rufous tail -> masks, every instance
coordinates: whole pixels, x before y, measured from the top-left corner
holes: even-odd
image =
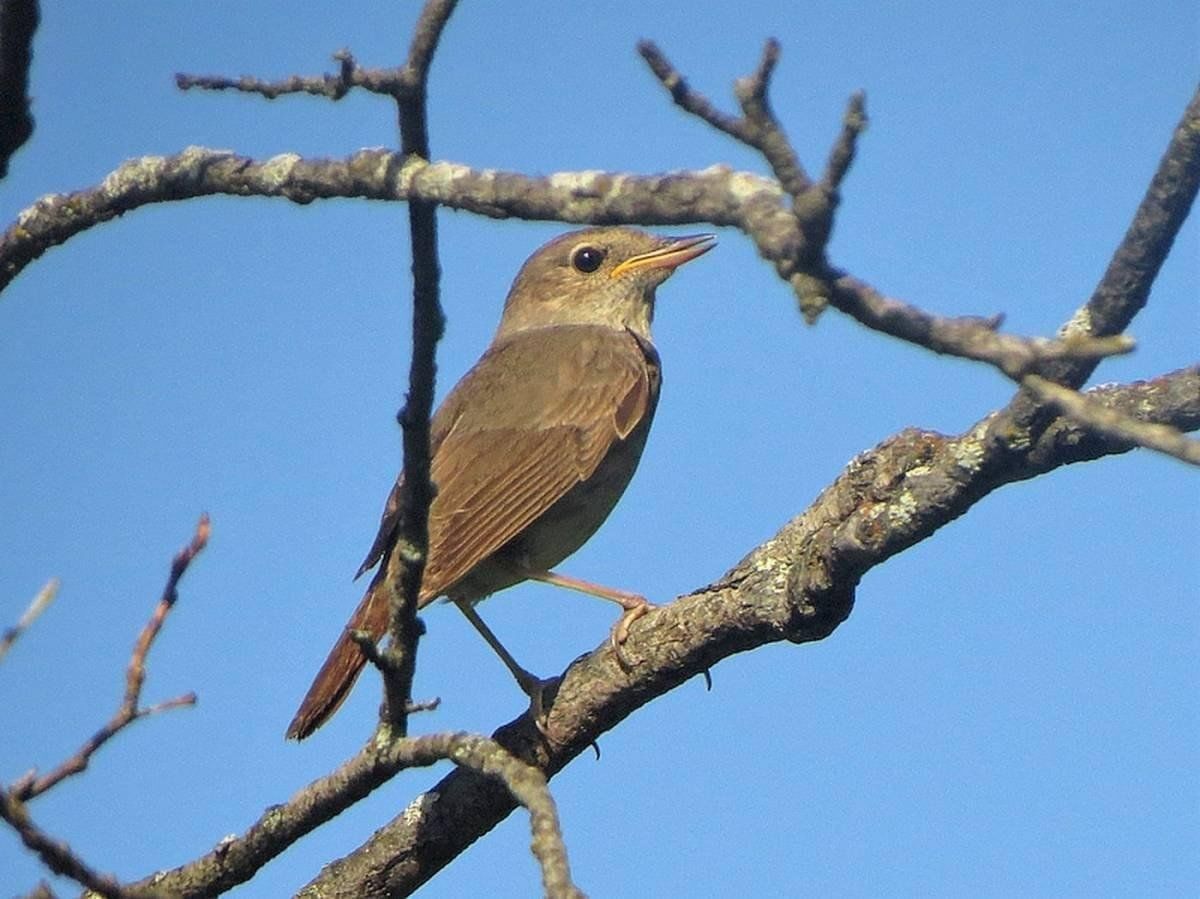
[[[365,631],[375,640],[381,638],[386,630],[389,610],[386,590],[376,589],[380,579],[378,575],[372,581],[365,594],[311,685],[288,728],[286,736],[290,739],[302,740],[311,735],[335,713],[348,695],[366,662],[366,658],[348,633],[352,631]]]

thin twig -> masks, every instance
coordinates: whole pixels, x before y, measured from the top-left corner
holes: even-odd
[[[731,116],[722,112],[702,93],[693,89],[682,75],[670,62],[654,42],[642,39],[637,45],[638,51],[653,73],[668,91],[676,105],[720,131],[743,143],[754,146],[750,125],[743,118]]]
[[[1003,319],[999,316],[986,319],[972,317],[948,318],[933,315],[909,304],[884,296],[866,284],[852,277],[844,275],[833,280],[830,301],[835,307],[871,328],[937,352],[992,364],[1012,379],[1018,380],[1033,369],[1051,360],[1074,359],[1098,359],[1131,352],[1135,345],[1133,339],[1124,335],[1096,338],[1081,336],[1056,339],[1031,338],[1001,333],[997,330]]]
[[[86,770],[93,754],[110,739],[134,721],[165,711],[195,704],[196,696],[192,692],[148,707],[139,707],[142,687],[144,683],[146,658],[163,625],[165,618],[178,599],[177,588],[179,581],[196,555],[204,549],[211,531],[208,515],[201,515],[191,542],[175,556],[162,594],[150,618],[137,638],[127,669],[122,702],[113,717],[85,742],[75,753],[46,775],[39,777],[29,774],[14,783],[11,789],[15,799],[25,802],[47,791],[63,780]]]
[[[180,90],[198,89],[214,91],[231,90],[258,94],[268,99],[275,99],[286,94],[301,93],[323,96],[333,100],[341,100],[353,86],[369,87],[366,83],[355,82],[358,70],[353,57],[348,50],[341,50],[333,55],[333,59],[340,63],[339,73],[312,77],[294,76],[277,81],[266,81],[249,76],[243,76],[236,79],[223,76],[205,76],[177,73],[175,77],[176,85]]]
[[[1112,439],[1155,450],[1190,464],[1200,466],[1200,441],[1187,437],[1177,429],[1166,425],[1141,421],[1092,400],[1085,395],[1032,373],[1021,380],[1022,385],[1031,390],[1040,398],[1085,427],[1099,432]]]
[[[769,164],[773,173],[787,193],[798,200],[812,187],[812,183],[799,160],[784,131],[771,109],[768,96],[770,81],[781,52],[779,42],[772,38],[766,42],[760,64],[754,73],[739,79],[735,82],[734,90],[754,136],[754,143]]]
[[[780,46],[777,40],[768,39],[758,66],[752,74],[739,79],[735,84],[735,93],[742,108],[743,116],[735,117],[722,112],[702,93],[693,89],[656,44],[646,39],[637,44],[638,52],[678,106],[722,132],[760,152],[767,161],[785,191],[793,197],[798,197],[813,185],[770,109],[768,98],[769,83],[780,55]]]
[[[1090,299],[1064,327],[1064,333],[1102,336],[1121,333],[1146,303],[1152,286],[1200,190],[1200,88],[1196,89],[1177,126],[1127,230]],[[1072,376],[1066,381],[1057,370],[1045,374],[1053,380],[1078,386],[1092,373],[1096,365],[1078,362],[1068,367]]]
[[[850,97],[843,120],[843,128],[831,151],[821,182],[828,191],[837,191],[855,156],[858,138],[866,128],[868,121],[865,108],[865,92],[857,91]]]
[[[56,874],[70,878],[100,896],[121,899],[129,895],[114,877],[99,872],[85,863],[71,847],[64,842],[56,840],[34,823],[30,817],[23,802],[11,793],[0,788],[0,817],[14,829],[26,847],[36,854],[46,866]]]
[[[400,70],[383,68],[361,69],[349,49],[341,49],[331,56],[340,66],[336,74],[327,73],[317,76],[293,76],[273,81],[259,79],[251,76],[232,77],[179,73],[175,75],[176,86],[181,90],[199,89],[213,91],[229,90],[256,94],[272,100],[282,96],[301,93],[325,97],[334,101],[342,100],[352,88],[360,88],[376,94],[395,96],[401,85]]]
[[[398,416],[403,432],[403,478],[401,522],[394,544],[385,561],[385,585],[391,592],[390,643],[383,653],[385,700],[381,713],[394,734],[405,735],[420,628],[416,615],[428,544],[428,513],[434,494],[431,478],[430,418],[432,414],[436,374],[436,348],[445,328],[439,295],[440,266],[438,260],[435,203],[414,199],[408,203],[413,281],[412,348],[407,399]],[[432,0],[426,3],[419,16],[396,94],[403,157],[428,160],[430,154],[426,106],[428,73],[435,49],[458,0]]]
[[[59,588],[59,582],[57,578],[51,578],[35,596],[16,624],[6,629],[0,637],[0,660],[2,660],[15,642],[28,629],[53,601]]]

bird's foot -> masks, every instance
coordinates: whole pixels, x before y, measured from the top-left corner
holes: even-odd
[[[529,713],[536,727],[544,737],[548,737],[547,724],[549,708],[557,691],[559,680],[556,678],[542,679],[521,668],[520,674],[514,672],[518,685],[530,700]]]
[[[622,668],[627,670],[632,667],[623,650],[623,644],[627,641],[632,623],[656,607],[643,597],[630,594],[627,600],[619,600],[625,611],[621,617],[613,627],[610,636],[610,645],[619,664]]]

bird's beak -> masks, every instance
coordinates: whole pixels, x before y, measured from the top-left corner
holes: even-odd
[[[652,251],[634,256],[618,264],[610,273],[611,279],[633,270],[663,268],[671,270],[703,254],[714,247],[716,242],[715,234],[699,234],[670,239],[668,243]]]

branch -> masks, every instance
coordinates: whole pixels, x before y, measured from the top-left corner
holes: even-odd
[[[986,319],[974,317],[946,318],[935,316],[916,307],[882,295],[868,285],[849,276],[843,275],[832,282],[831,304],[868,327],[939,353],[989,363],[1014,380],[1019,380],[1028,372],[1051,360],[1080,359],[1092,360],[1131,352],[1135,345],[1133,339],[1123,335],[1099,338],[1082,335],[1069,335],[1057,340],[1003,334],[996,330],[1002,322],[1002,315]]]
[[[298,93],[322,96],[335,101],[342,99],[353,87],[363,88],[371,92],[391,95],[390,85],[386,85],[376,78],[377,70],[364,70],[359,68],[349,49],[342,49],[332,54],[333,60],[339,63],[339,73],[316,76],[293,76],[277,81],[265,81],[248,75],[237,78],[179,73],[175,75],[176,86],[181,90],[197,89],[215,91],[231,90],[261,95],[267,99],[275,99],[281,96]]]
[[[647,614],[622,648],[632,665],[622,669],[607,641],[564,671],[542,735],[527,714],[498,729],[493,738],[517,757],[551,777],[594,741],[641,706],[732,655],[785,639],[799,643],[823,639],[847,617],[853,605],[855,585],[867,571],[935,532],[995,489],[1068,464],[1126,452],[1131,446],[1085,429],[1070,419],[1058,419],[1037,444],[996,452],[988,436],[990,417],[956,438],[910,428],[858,457],[809,509],[752,552],[722,579]],[[338,895],[408,895],[515,808],[506,790],[473,772],[453,771],[349,856],[327,867],[301,894],[320,896],[337,885]],[[1200,428],[1200,366],[1138,384],[1088,391],[1088,396],[1137,420],[1171,424],[1186,431]]]
[[[677,105],[762,154],[783,190],[792,200],[790,229],[773,226],[769,231],[747,220],[743,229],[758,242],[760,253],[775,264],[779,275],[796,290],[803,315],[812,324],[828,304],[826,249],[839,199],[838,190],[855,155],[858,138],[866,126],[865,96],[859,91],[850,98],[843,120],[842,130],[831,152],[822,180],[814,184],[805,172],[799,158],[768,104],[769,83],[781,51],[778,42],[773,39],[767,41],[759,66],[753,74],[737,80],[734,89],[744,115],[737,119],[717,111],[705,96],[689,88],[686,81],[653,43],[644,41],[637,45],[640,53]]]
[[[0,5],[0,179],[7,175],[9,162],[14,153],[32,136],[35,121],[30,113],[31,100],[28,95],[28,78],[32,60],[32,42],[40,17],[38,3],[34,0],[4,0]]]
[[[668,91],[676,105],[710,125],[762,154],[785,191],[794,197],[801,195],[812,184],[769,107],[767,96],[770,81],[780,54],[780,45],[774,38],[766,42],[760,62],[755,72],[738,80],[734,90],[744,113],[740,118],[722,112],[703,94],[691,88],[686,80],[653,41],[643,40],[637,44],[638,51],[653,73]]]
[[[387,664],[383,666],[385,695],[382,717],[397,735],[405,735],[420,629],[416,616],[428,545],[428,514],[435,492],[430,478],[431,464],[430,428],[436,377],[436,347],[444,332],[445,321],[439,298],[440,265],[438,261],[435,204],[420,199],[408,203],[413,278],[412,349],[407,399],[398,416],[403,432],[403,483],[399,529],[394,544],[381,564],[387,567],[386,583],[391,588],[390,643],[384,654]],[[403,157],[428,160],[429,150],[426,106],[428,69],[439,39],[457,0],[437,0],[425,4],[417,22],[406,65],[400,70],[396,90]]]
[[[282,805],[272,806],[241,836],[227,839],[202,858],[124,888],[133,897],[168,895],[182,899],[205,897],[223,892],[249,880],[263,866],[304,836],[370,794],[400,771],[414,767],[426,767],[448,758],[530,810],[534,852],[542,867],[547,895],[568,897],[579,895],[571,881],[555,807],[543,773],[514,757],[496,742],[474,734],[450,733],[398,739],[374,739],[331,774],[314,781]],[[333,877],[333,867],[325,871]]]
[[[72,879],[93,892],[109,899],[121,899],[128,895],[115,878],[110,875],[100,873],[85,863],[66,843],[56,840],[36,825],[29,816],[24,804],[9,792],[0,788],[0,817],[15,830],[26,847],[36,854],[49,869],[55,873]]]
[[[94,189],[44,198],[25,210],[0,238],[0,289],[46,250],[99,223],[141,206],[214,194],[281,197],[300,203],[333,196],[422,201],[492,216],[602,223],[635,221],[645,224],[707,223],[736,226],[752,237],[763,255],[804,299],[814,279],[797,271],[792,261],[801,234],[795,219],[785,207],[778,185],[751,174],[722,168],[642,176],[596,172],[566,172],[540,178],[493,170],[477,170],[451,163],[431,163],[382,150],[363,150],[343,160],[306,160],[290,154],[259,162],[227,152],[193,148],[173,157],[148,157],[123,164]],[[939,317],[883,296],[861,281],[830,270],[828,300],[866,326],[941,353],[990,363],[1015,379],[1047,359],[1103,356],[1126,351],[1133,345],[1124,339],[1093,342],[1086,339],[1056,342],[997,333],[998,319]]]
[[[1200,89],[1196,91],[1185,110],[1130,225],[1091,298],[1060,328],[1060,335],[1101,337],[1121,332],[1146,303],[1153,282],[1166,259],[1200,189]],[[1014,433],[1024,434],[1027,441],[1036,441],[1055,413],[1024,391],[1019,391],[1002,414],[994,418],[993,429],[1010,439]],[[1079,388],[1096,368],[1097,360],[1079,359],[1044,366],[1039,372],[1048,380],[1073,388]]]
[[[139,707],[141,691],[144,682],[146,658],[168,614],[178,599],[177,585],[193,559],[206,546],[210,531],[209,518],[202,514],[191,542],[175,556],[163,593],[151,617],[138,637],[127,668],[125,690],[121,704],[114,716],[70,757],[49,773],[39,778],[31,772],[12,785],[11,794],[14,799],[23,803],[45,792],[67,778],[86,770],[93,754],[110,739],[136,720],[178,707],[194,705],[196,701],[194,692],[148,707]]]
[[[323,198],[345,197],[378,200],[425,201],[490,217],[594,223],[680,224],[702,222],[739,226],[746,215],[758,222],[783,213],[778,186],[757,176],[716,166],[699,172],[679,172],[642,176],[600,172],[568,172],[539,177],[443,162],[434,163],[381,149],[361,150],[343,159],[307,159],[288,153],[262,161],[222,151],[193,146],[171,157],[142,157],[122,163],[97,186],[67,194],[47,195],[22,211],[0,237],[0,290],[46,251],[95,226],[143,206],[213,195],[280,197],[302,205]]]
[[[1033,391],[1037,396],[1080,424],[1113,440],[1152,449],[1194,465],[1200,466],[1200,441],[1187,438],[1177,429],[1166,425],[1140,421],[1128,415],[1094,401],[1076,391],[1036,375],[1028,375],[1022,381],[1023,386]]]
[[[1122,332],[1146,303],[1153,283],[1167,257],[1200,189],[1200,91],[1198,87],[1187,106],[1128,229],[1090,299],[1062,329],[1065,335],[1106,336]],[[1094,370],[1095,362],[1081,361],[1046,370],[1045,377],[1078,388]]]
[[[59,583],[58,578],[51,578],[35,596],[16,624],[6,629],[0,637],[0,661],[4,658],[11,647],[45,610],[52,602],[57,594]]]

